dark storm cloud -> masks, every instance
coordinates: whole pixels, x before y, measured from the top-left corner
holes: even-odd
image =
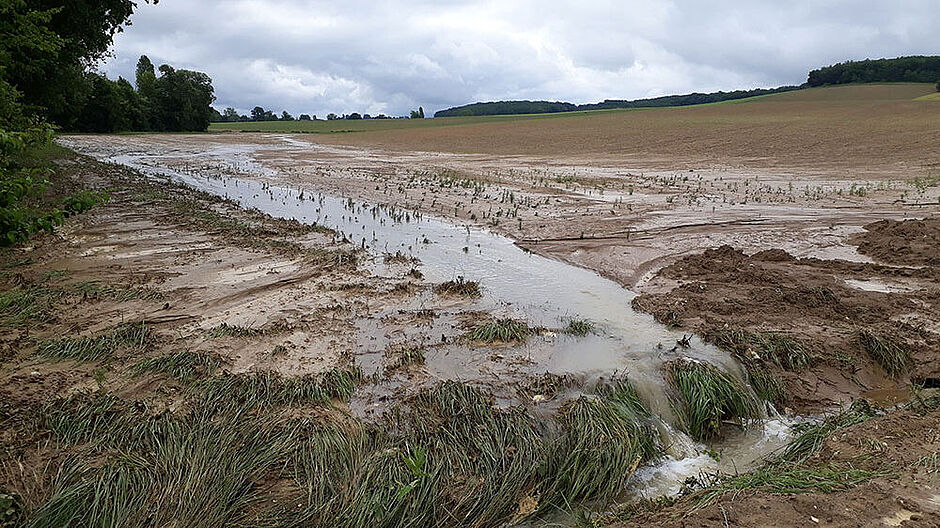
[[[116,39],[113,59],[101,67],[107,74],[132,78],[138,55],[147,54],[156,63],[204,71],[214,79],[219,107],[233,106],[244,112],[258,104],[270,109],[319,114],[359,112],[399,115],[422,104],[429,111],[474,101],[523,98],[592,102],[608,98],[632,98],[677,93],[802,83],[809,69],[841,60],[939,52],[935,31],[940,25],[940,5],[934,0],[861,1],[857,0],[800,1],[752,0],[678,1],[637,0],[564,2],[551,0],[430,2],[401,0],[329,2],[298,0],[163,0],[156,6],[142,4],[130,27]]]

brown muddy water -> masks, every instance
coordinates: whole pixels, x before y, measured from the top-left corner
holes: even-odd
[[[453,343],[429,349],[425,367],[433,379],[453,379],[486,385],[503,405],[524,405],[536,414],[550,412],[559,403],[524,400],[511,388],[522,380],[547,373],[569,376],[585,388],[614,375],[628,376],[661,422],[659,428],[669,456],[664,460],[636,471],[630,497],[652,497],[677,494],[687,477],[716,472],[738,472],[748,469],[787,442],[794,419],[781,416],[768,407],[768,417],[759,424],[710,445],[699,444],[672,426],[674,422],[661,369],[664,363],[683,356],[706,361],[742,377],[741,367],[726,353],[693,337],[685,347],[677,344],[684,336],[631,309],[634,293],[592,271],[531,253],[517,246],[513,240],[490,231],[418,213],[321,193],[317,189],[280,187],[258,180],[274,178],[278,172],[255,160],[255,147],[247,145],[206,146],[204,150],[182,152],[156,146],[146,152],[137,152],[85,137],[63,139],[64,145],[103,161],[126,165],[148,175],[164,177],[231,200],[270,215],[330,227],[368,252],[374,258],[368,265],[374,273],[384,273],[384,255],[397,254],[416,259],[426,282],[438,283],[460,277],[481,283],[483,295],[462,309],[517,319],[546,329],[523,345],[469,348]],[[367,375],[381,370],[381,356],[388,343],[374,321],[381,317],[360,322],[356,360]],[[393,395],[393,384],[403,381],[385,379],[360,388],[350,407],[363,417],[383,409],[374,407],[375,395]],[[587,319],[595,324],[595,331],[584,337],[569,336],[560,331],[573,319]],[[440,343],[441,333],[433,326],[415,330],[431,342]],[[400,308],[419,309],[431,300],[418,295],[414,305]],[[287,143],[285,149],[311,148],[308,143]],[[506,361],[492,362],[495,353]]]

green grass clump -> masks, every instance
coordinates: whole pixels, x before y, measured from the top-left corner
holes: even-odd
[[[213,374],[221,365],[221,360],[216,357],[206,353],[187,351],[182,351],[146,359],[133,366],[131,370],[135,376],[151,373],[164,374],[179,382],[187,382],[191,380]]]
[[[465,280],[462,276],[454,280],[448,281],[435,285],[433,289],[436,294],[443,295],[454,295],[475,298],[483,296],[478,282]]]
[[[54,320],[54,304],[63,294],[56,289],[38,286],[30,286],[13,288],[0,292],[0,318],[5,325],[17,325],[34,322],[45,323]]]
[[[420,446],[426,453],[427,462],[422,471],[433,477],[420,481],[420,494],[437,487],[438,499],[425,511],[449,512],[456,519],[482,526],[503,524],[517,512],[520,500],[530,494],[545,456],[545,447],[537,423],[521,409],[496,409],[488,395],[473,387],[457,382],[447,381],[437,387],[423,391],[411,399],[397,424],[398,432],[412,446]]]
[[[583,397],[569,404],[562,414],[561,421],[564,432],[550,451],[555,455],[548,458],[546,469],[552,477],[550,487],[543,492],[545,496],[554,498],[560,504],[573,504],[586,499],[606,499],[621,492],[640,463],[659,457],[662,453],[657,441],[658,436],[652,424],[650,414],[632,386],[627,381],[618,381],[615,385],[600,389],[598,397],[591,398]]]
[[[565,329],[565,333],[580,337],[586,336],[594,331],[595,325],[592,321],[585,319],[571,319]]]
[[[92,336],[68,337],[43,341],[38,348],[38,354],[43,357],[57,359],[71,359],[81,361],[94,361],[110,358],[119,350],[130,349],[143,350],[153,341],[152,333],[143,321],[132,323],[122,323]]]
[[[486,343],[507,342],[524,342],[534,331],[524,322],[517,321],[508,318],[491,320],[467,333],[465,336],[469,341]]]
[[[672,400],[682,428],[697,440],[704,441],[719,436],[722,422],[728,420],[740,420],[745,423],[751,419],[760,417],[761,407],[744,383],[733,376],[710,364],[689,359],[679,359],[666,364],[665,368],[667,380],[672,390]]]
[[[745,361],[753,361],[752,352],[757,353],[761,359],[771,361],[777,365],[790,370],[800,370],[811,365],[813,358],[811,350],[799,341],[785,334],[772,332],[749,332],[741,330],[722,330],[714,333],[710,336],[716,345],[732,352]]]
[[[53,439],[71,446],[69,460],[47,466],[45,502],[32,507],[25,526],[334,526],[348,528],[374,525],[387,527],[438,526],[447,527],[504,526],[546,511],[569,510],[578,502],[609,498],[621,490],[640,462],[659,456],[649,413],[630,384],[621,379],[597,388],[597,396],[572,402],[556,423],[541,423],[521,408],[498,408],[491,394],[452,380],[424,389],[397,405],[375,426],[349,418],[283,418],[283,410],[257,404],[260,397],[270,402],[307,401],[309,392],[263,375],[264,383],[277,388],[249,391],[247,376],[218,386],[219,401],[207,400],[196,391],[185,393],[184,411],[156,412],[145,403],[123,400],[111,394],[84,392],[47,404],[38,415]],[[245,392],[263,393],[249,399]]]
[[[876,411],[864,400],[857,400],[846,410],[817,424],[803,424],[796,427],[795,431],[798,435],[791,441],[777,459],[786,462],[804,462],[822,449],[825,439],[835,432],[845,428],[868,420],[876,415]]]
[[[759,398],[779,406],[785,404],[788,400],[788,394],[780,378],[762,367],[748,367],[747,369],[749,382],[755,393]]]
[[[858,335],[860,342],[869,355],[891,376],[896,376],[901,374],[909,368],[911,361],[911,353],[905,344],[899,339],[883,335],[879,336],[867,330],[861,330]]]
[[[784,463],[769,465],[750,472],[723,478],[695,497],[696,507],[703,507],[713,503],[724,494],[730,493],[734,494],[744,491],[762,491],[775,494],[822,493],[829,493],[846,489],[868,481],[884,473],[854,468],[849,465],[832,465],[820,467],[801,467],[795,464]]]
[[[258,509],[270,503],[264,482],[267,477],[277,472],[296,443],[295,433],[290,429],[281,428],[277,420],[253,421],[236,414],[210,419],[197,412],[179,417],[147,420],[144,426],[126,430],[123,436],[114,435],[112,447],[121,449],[117,453],[101,456],[96,461],[80,460],[66,462],[55,474],[49,499],[31,515],[26,527],[61,526],[238,526],[251,525]]]
[[[361,370],[357,368],[333,369],[318,375],[307,375],[300,377],[286,377],[271,371],[246,374],[225,374],[208,378],[193,387],[199,391],[202,401],[209,406],[229,406],[236,405],[251,408],[257,407],[288,406],[307,404],[329,404],[333,399],[348,400],[355,390],[356,385],[362,378]]]
[[[423,365],[425,362],[425,350],[422,348],[408,348],[403,350],[398,351],[396,355],[397,357],[387,369],[393,371],[398,369],[405,368],[416,365]]]
[[[66,398],[56,400],[44,406],[39,413],[42,423],[60,439],[70,444],[90,442],[110,443],[128,438],[128,432],[144,422],[145,415],[137,411],[125,401],[111,394],[101,394],[89,392],[79,392]]]

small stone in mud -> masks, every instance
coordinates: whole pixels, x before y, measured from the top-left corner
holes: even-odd
[[[35,379],[43,377],[42,376],[42,374],[38,371],[35,370],[30,372],[30,377]]]

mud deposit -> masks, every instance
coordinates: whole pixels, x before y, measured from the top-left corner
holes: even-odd
[[[173,180],[272,216],[333,229],[341,240],[359,248],[373,260],[366,268],[380,276],[402,271],[401,262],[420,272],[425,287],[461,279],[480,285],[481,295],[460,299],[450,295],[420,295],[403,306],[431,312],[431,320],[415,329],[395,319],[402,306],[368,310],[368,316],[357,319],[353,359],[366,375],[380,379],[357,392],[351,403],[352,412],[368,419],[387,412],[389,399],[401,399],[421,386],[445,380],[458,380],[486,387],[503,405],[528,407],[537,415],[550,415],[609,379],[629,379],[655,417],[669,457],[663,464],[641,470],[642,485],[633,485],[631,493],[643,496],[677,493],[682,479],[701,472],[749,466],[787,440],[788,419],[777,416],[742,433],[729,431],[731,437],[707,447],[682,433],[663,375],[663,364],[684,358],[707,362],[744,379],[739,366],[729,355],[689,334],[680,333],[629,307],[635,294],[596,273],[525,251],[507,238],[471,225],[461,225],[414,210],[404,210],[316,192],[308,188],[286,188],[248,178],[277,178],[277,171],[259,162],[251,148],[233,146],[209,150],[179,166],[174,155],[117,154],[103,159]],[[531,328],[531,337],[491,345],[461,339],[460,330],[472,329],[493,320],[516,320]],[[417,348],[423,350],[423,364],[403,377],[383,362],[397,351]],[[239,167],[240,178],[215,169],[213,162]],[[557,380],[548,394],[527,387],[542,384],[546,380]],[[592,327],[582,334],[568,330],[571,323],[585,322]],[[724,464],[704,452],[715,448],[729,455]],[[188,164],[203,158],[208,164],[202,171]]]
[[[843,513],[846,507],[878,512],[876,525],[920,525],[936,511],[938,402],[931,391],[940,374],[937,219],[931,216],[936,186],[880,176],[864,183],[830,174],[753,172],[714,167],[684,172],[585,164],[581,161],[385,152],[322,146],[285,135],[229,136],[71,137],[64,143],[112,165],[73,155],[58,160],[57,177],[111,192],[111,200],[24,247],[3,251],[1,488],[13,493],[22,518],[41,526],[93,523],[141,525],[409,526],[575,525],[580,522],[687,526],[856,525],[877,517]]]

